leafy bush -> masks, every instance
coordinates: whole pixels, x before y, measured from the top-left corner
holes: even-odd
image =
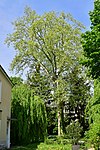
[[[64,145],[72,143],[70,141],[70,139],[67,139],[63,136],[61,136],[59,137],[58,135],[57,140],[57,144],[63,144]]]
[[[96,150],[98,150],[100,145],[100,123],[98,123],[100,122],[96,123],[92,125],[91,124],[90,130],[86,132],[86,139],[87,143],[86,144],[90,146],[93,144]]]
[[[66,138],[68,139],[72,139],[72,143],[75,144],[77,144],[81,136],[82,128],[81,126],[80,128],[80,125],[78,121],[76,122],[72,121],[72,123],[66,127]]]
[[[45,144],[53,144],[57,143],[55,139],[48,139],[48,137],[45,141]]]
[[[60,144],[64,145],[72,143],[71,142],[71,140],[69,139],[67,139],[63,136],[58,137],[60,136],[49,136],[45,141],[46,144]]]
[[[90,100],[86,108],[86,114],[89,119],[89,129],[86,133],[86,136],[85,137],[88,144],[89,145],[91,146],[93,144],[96,150],[99,149],[100,143],[100,82],[99,80],[95,80],[94,83],[94,95]]]

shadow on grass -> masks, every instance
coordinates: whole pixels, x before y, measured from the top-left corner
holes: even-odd
[[[30,144],[26,146],[14,146],[9,149],[11,150],[37,150],[38,146],[40,143],[32,143],[34,144]]]

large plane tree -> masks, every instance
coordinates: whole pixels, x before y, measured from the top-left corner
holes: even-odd
[[[13,60],[11,66],[12,70],[16,70],[18,72],[22,71],[23,73],[25,68],[29,74],[35,71],[36,66],[39,66],[40,70],[40,74],[48,79],[52,88],[53,97],[57,107],[58,111],[58,135],[61,135],[61,110],[63,106],[63,103],[66,99],[66,83],[64,79],[64,76],[66,76],[72,67],[77,63],[78,66],[78,62],[81,50],[82,49],[80,41],[81,35],[81,30],[83,27],[80,23],[73,18],[70,14],[60,13],[50,12],[42,14],[44,15],[39,15],[34,11],[29,8],[26,8],[25,11],[24,16],[18,19],[13,23],[14,27],[14,30],[12,34],[8,35],[6,42],[9,46],[11,43],[16,51],[16,53],[15,57]]]

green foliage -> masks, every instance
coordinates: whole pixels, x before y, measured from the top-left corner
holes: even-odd
[[[69,73],[69,72],[73,65],[75,65],[79,59],[81,52],[82,47],[81,44],[81,30],[83,27],[83,25],[74,19],[70,14],[60,13],[51,12],[45,13],[41,16],[39,15],[34,11],[29,8],[25,8],[24,16],[20,18],[13,23],[14,27],[14,32],[7,37],[6,42],[8,45],[8,47],[11,43],[14,47],[16,51],[16,53],[15,57],[12,62],[11,66],[12,70],[16,70],[18,72],[22,71],[23,73],[25,68],[29,74],[32,73],[31,79],[35,77],[33,76],[36,75],[36,82],[37,84],[40,78],[40,80],[39,84],[41,81],[41,77],[46,79],[49,83],[50,87],[54,93],[53,95],[53,99],[59,112],[63,109],[62,105],[63,103],[66,99],[66,92],[65,87],[67,82],[65,82],[64,77],[65,74]],[[37,93],[38,93],[43,96],[43,90],[38,90],[43,86],[47,88],[45,85],[46,82],[42,82],[41,86],[37,86],[37,90],[33,91]],[[57,131],[60,131],[60,127],[61,123],[59,123],[59,130]],[[57,122],[61,122],[61,119],[57,119],[60,120]],[[45,92],[47,90],[44,90],[44,94]]]
[[[95,80],[94,85],[94,95],[90,100],[88,104],[86,109],[87,117],[89,117],[89,122],[90,128],[89,126],[89,131],[86,132],[86,137],[88,140],[87,139],[88,143],[89,143],[94,145],[97,150],[100,144],[100,84],[99,80]]]
[[[96,79],[94,82],[94,95],[89,102],[87,106],[87,109],[88,113],[87,113],[89,116],[89,122],[90,124],[94,122],[92,121],[96,122],[100,121],[100,84],[99,80]]]
[[[99,150],[98,149],[100,146],[100,120],[99,123],[97,123],[91,124],[90,129],[91,130],[87,131],[85,136],[86,140],[86,146],[87,144],[90,148],[92,144],[93,146],[94,144],[95,150]]]
[[[13,85],[13,87],[17,85],[21,85],[19,84],[23,83],[23,79],[19,77],[10,77],[10,79]]]
[[[82,42],[83,46],[84,54],[83,64],[89,68],[90,75],[95,79],[97,79],[94,84],[94,95],[90,100],[87,106],[86,110],[87,116],[89,120],[89,131],[87,131],[86,136],[88,143],[93,144],[95,147],[95,149],[98,149],[100,142],[99,144],[100,138],[100,0],[95,0],[94,3],[94,10],[89,13],[90,15],[91,25],[91,29],[90,31],[86,31],[82,36]]]
[[[45,150],[43,149],[48,150],[71,150],[72,148],[71,149],[71,144],[64,145],[60,144],[52,144],[54,145],[51,144],[47,145],[43,143],[41,143],[38,147],[39,150]]]
[[[85,56],[83,60],[83,64],[88,67],[89,67],[90,74],[90,76],[91,74],[94,79],[97,78],[99,78],[100,76],[100,58],[99,60],[100,56],[100,0],[95,0],[94,3],[94,9],[91,13],[90,11],[91,28],[91,31],[86,31],[82,36],[82,43],[84,52],[84,56]]]
[[[48,135],[57,135],[57,109],[55,108],[48,107],[46,108],[47,116],[47,127]]]
[[[22,84],[22,83],[19,85],[17,85],[13,87],[12,92],[12,118],[18,119],[17,120],[12,122],[11,127],[11,140],[12,144],[19,144],[17,145],[23,144],[27,144],[35,141],[39,141],[44,140],[45,136],[46,136],[47,126],[46,113],[46,109],[43,100],[39,97],[34,95],[34,91],[29,88],[26,84]]]
[[[72,139],[72,143],[75,144],[77,144],[81,136],[82,128],[77,120],[77,122],[72,121],[72,123],[66,127],[66,136],[68,139]]]
[[[63,144],[61,145],[71,144],[71,139],[66,139],[65,136],[59,136],[55,135],[57,136],[49,136],[49,137],[45,139],[45,143],[48,144]]]
[[[38,66],[36,65],[34,70],[35,71],[29,74],[28,75],[27,79],[27,83],[30,87],[31,88],[34,90],[34,94],[37,95],[42,98],[45,102],[46,104],[48,101],[48,99],[51,99],[51,92],[50,94],[51,90],[50,82],[47,78],[47,77],[42,74],[41,73],[39,64]]]
[[[47,74],[51,75],[53,79],[56,77],[57,73],[58,70],[59,74],[63,72],[64,70],[69,68],[72,63],[78,58],[78,49],[79,51],[81,47],[80,44],[80,35],[81,27],[83,27],[79,22],[72,18],[72,16],[68,14],[63,14],[65,13],[58,14],[54,12],[45,13],[44,15],[40,16],[34,11],[33,12],[30,8],[26,8],[24,13],[25,15],[17,20],[13,23],[14,27],[14,32],[7,37],[6,42],[8,45],[13,44],[14,47],[17,52],[17,53],[12,63],[12,69],[16,69],[16,71],[18,71],[22,70],[22,72],[25,67],[29,68],[29,70],[33,72],[34,66],[38,63],[43,71]],[[77,49],[77,52],[73,51]],[[70,50],[70,55],[69,53]]]
[[[65,122],[66,126],[69,124],[70,124],[71,120],[75,120],[77,119],[82,127],[83,127],[82,134],[83,135],[86,130],[88,126],[88,123],[86,123],[84,118],[85,116],[85,109],[90,97],[90,83],[89,78],[87,78],[84,70],[83,70],[81,65],[77,66],[74,66],[70,72],[68,77],[66,77],[68,85],[68,91],[67,89],[68,96],[68,100],[66,105],[64,106],[66,106],[66,110],[67,114],[66,113],[67,118],[66,123]]]

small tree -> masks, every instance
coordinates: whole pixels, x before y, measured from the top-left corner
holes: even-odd
[[[11,112],[12,118],[14,118],[17,120],[11,122],[11,140],[12,144],[19,145],[24,144],[28,144],[32,142],[36,142],[44,139],[46,135],[47,129],[47,124],[46,109],[43,101],[39,96],[35,96],[34,93],[35,92],[26,85],[27,84],[21,83],[19,85],[19,81],[17,86],[17,84],[16,83],[12,90],[12,95]],[[13,84],[15,80],[16,81],[14,77],[14,81],[12,77],[13,82]]]
[[[67,80],[68,80],[69,84],[69,94],[68,103],[66,107],[67,107],[68,114],[67,112],[69,119],[69,124],[72,119],[74,120],[78,119],[78,120],[80,124],[83,128],[83,134],[85,130],[86,130],[87,126],[85,123],[85,109],[90,97],[90,83],[89,78],[87,78],[84,70],[83,70],[81,65],[77,65],[79,66],[74,66],[69,74],[69,76]]]

